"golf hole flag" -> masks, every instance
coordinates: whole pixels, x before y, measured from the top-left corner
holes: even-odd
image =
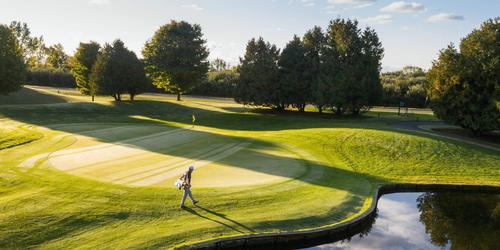
[[[192,114],[192,123],[194,124],[196,120],[196,118],[194,114]]]

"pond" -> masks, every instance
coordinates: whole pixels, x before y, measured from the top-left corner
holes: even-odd
[[[307,249],[311,250],[328,249],[489,249],[500,249],[500,195],[494,194],[461,193],[453,192],[449,193],[443,192],[434,193],[428,192],[426,193],[396,193],[384,195],[379,199],[377,213],[373,223],[366,228],[360,233],[349,238],[335,242],[312,247]]]

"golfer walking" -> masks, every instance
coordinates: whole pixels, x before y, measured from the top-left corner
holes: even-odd
[[[187,199],[188,195],[194,205],[198,203],[199,201],[194,199],[190,189],[191,187],[191,175],[194,169],[194,166],[190,166],[188,169],[181,178],[182,182],[183,180],[182,187],[184,191],[184,192],[180,206],[181,210],[183,208],[185,208],[185,200]]]

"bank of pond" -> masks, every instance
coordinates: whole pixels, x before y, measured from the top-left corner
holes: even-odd
[[[369,209],[351,221],[320,229],[295,232],[243,236],[214,240],[186,247],[192,249],[305,249],[309,250],[332,249],[462,249],[481,249],[488,250],[499,249],[500,243],[500,188],[488,186],[432,185],[401,185],[382,186],[374,193],[374,201]]]

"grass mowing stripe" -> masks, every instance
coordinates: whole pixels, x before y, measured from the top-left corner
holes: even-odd
[[[218,160],[222,159],[231,155],[237,152],[243,148],[249,145],[251,143],[241,143],[220,153],[211,156],[206,159],[198,160],[194,161],[190,161],[189,165],[194,165],[198,168],[200,168],[210,164]],[[184,165],[179,165],[175,172],[170,171],[160,174],[152,176],[149,178],[145,178],[139,181],[132,182],[131,184],[136,186],[140,186],[153,185],[161,182],[173,177],[178,176],[186,170],[180,168]]]
[[[150,179],[153,178],[157,179],[161,176],[169,176],[164,178],[164,180],[174,176],[182,174],[186,169],[179,169],[182,167],[187,167],[187,165],[191,165],[195,164],[196,160],[187,159],[182,161],[168,167],[157,169],[153,171],[148,171],[141,174],[132,176],[129,178],[122,178],[119,183],[138,185],[140,185],[135,183],[141,182],[146,179]],[[197,159],[209,158],[212,156],[220,154],[227,150],[229,150],[237,145],[235,143],[230,143],[222,147],[217,148],[204,154],[197,157]],[[171,173],[171,171],[177,169],[177,171]],[[196,164],[198,169],[200,167],[199,164]]]
[[[160,169],[164,169],[166,165],[172,164],[179,165],[180,163],[184,163],[189,161],[185,159],[194,158],[198,158],[205,157],[216,151],[220,150],[220,145],[216,144],[215,149],[207,147],[200,150],[194,151],[190,154],[188,154],[181,158],[175,157],[177,158],[162,161],[132,169],[125,171],[118,172],[108,177],[112,181],[120,181],[127,178],[132,178],[138,174],[149,173],[152,171],[156,171]]]
[[[99,150],[115,146],[133,146],[131,143],[143,141],[154,138],[158,138],[158,137],[176,133],[178,133],[187,132],[183,129],[175,129],[171,131],[162,132],[149,135],[145,136],[138,137],[125,140],[114,142],[105,143],[93,146],[86,147],[82,148],[78,148],[63,150],[56,152],[55,157],[60,156],[71,154],[86,152],[86,151]]]

